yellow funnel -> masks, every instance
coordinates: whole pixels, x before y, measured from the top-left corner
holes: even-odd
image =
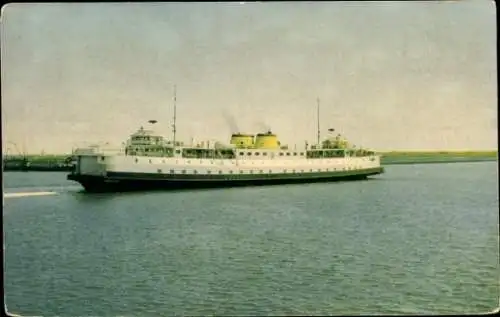
[[[238,148],[250,148],[254,146],[254,136],[250,134],[243,134],[237,133],[239,134],[233,134],[231,137],[230,145],[231,144],[235,145]]]
[[[255,142],[255,148],[264,149],[279,149],[280,145],[277,136],[269,131],[268,133],[263,134],[261,133],[257,134]]]

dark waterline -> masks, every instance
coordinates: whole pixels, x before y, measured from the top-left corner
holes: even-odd
[[[5,293],[8,312],[24,315],[92,315],[105,316],[128,315],[154,316],[189,315],[300,315],[399,313],[466,313],[491,311],[498,306],[498,169],[496,162],[447,164],[395,165],[386,168],[386,173],[371,180],[355,182],[168,192],[129,193],[85,195],[79,186],[65,180],[65,173],[4,173],[4,192],[49,190],[59,192],[56,196],[13,198],[4,200],[5,266]]]

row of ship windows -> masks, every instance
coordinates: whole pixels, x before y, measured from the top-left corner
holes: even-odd
[[[304,152],[300,152],[300,153],[295,152],[291,153],[292,152],[286,152],[286,154],[280,151],[279,156],[285,156],[283,155],[289,156],[293,155],[294,156],[301,155],[299,156],[304,156]],[[260,152],[246,152],[247,156],[251,156],[252,154],[256,156],[259,156],[260,154]],[[246,154],[243,152],[239,152],[240,157]],[[267,156],[268,153],[266,152],[262,152],[263,157],[264,156]]]
[[[135,161],[135,163],[138,163],[139,162],[138,158],[136,158]],[[188,161],[185,162],[188,164],[189,164],[192,162],[188,160]],[[149,159],[149,163],[152,163],[152,161],[153,160]],[[162,163],[165,163],[165,160],[162,160]],[[104,160],[104,157],[101,159]],[[371,159],[372,162],[374,159]],[[214,164],[212,161],[211,164]],[[252,163],[253,165],[253,162]]]
[[[345,167],[341,169],[339,168],[338,170],[350,170],[355,168],[352,167]],[[181,174],[187,174],[187,170],[180,170]],[[177,172],[171,168],[170,173],[170,174],[174,174]],[[240,169],[239,174],[243,174],[246,172]],[[198,170],[193,170],[193,174],[198,174]],[[217,174],[223,174],[223,170],[219,170]],[[254,174],[254,170],[251,170],[247,173],[251,174]],[[208,170],[207,169],[207,174],[212,174],[212,171]],[[234,171],[230,170],[229,169],[229,174],[234,174]],[[158,169],[157,171],[158,173],[162,173],[162,169]],[[292,169],[291,173],[297,173],[297,171]],[[260,170],[259,173],[262,174],[264,173],[264,170]],[[317,172],[322,172],[322,170],[317,168]],[[310,168],[309,172],[314,172],[314,170]],[[273,173],[273,171],[269,169],[268,173]],[[284,171],[283,169],[283,173],[289,172],[285,169]],[[302,169],[301,171],[300,169],[300,173],[306,172]],[[327,169],[324,171],[328,172],[331,169]],[[338,171],[336,170],[338,169],[333,169],[330,171]]]
[[[299,156],[303,156],[306,154],[303,152],[299,152],[301,153],[296,152],[290,153],[292,152],[287,152],[285,153],[281,152],[280,151],[279,156]],[[246,155],[249,156],[255,155],[256,156],[260,156],[261,153],[259,152],[247,152]],[[147,152],[154,152],[161,151],[161,149],[153,149],[145,148],[144,151]],[[241,156],[243,156],[246,154],[243,152],[239,152],[240,157]],[[264,156],[267,156],[268,153],[266,152],[262,152],[263,157]],[[180,150],[176,150],[175,152],[176,154],[180,154],[181,152]],[[139,151],[138,147],[133,150],[135,151]]]

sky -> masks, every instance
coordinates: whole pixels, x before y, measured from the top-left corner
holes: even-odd
[[[323,137],[327,137],[327,129],[333,128],[357,146],[377,150],[497,149],[497,102],[496,13],[494,1],[475,1],[405,2],[292,2],[134,3],[8,4],[1,9],[1,73],[2,151],[10,153],[69,153],[73,147],[106,142],[118,146],[141,126],[149,127],[148,120],[158,120],[153,130],[171,139],[174,85],[177,97],[177,140],[217,140],[228,143],[232,132],[258,133],[270,128],[280,139],[282,144],[303,144],[305,140],[315,143],[317,131],[317,97],[320,105],[320,129]]]

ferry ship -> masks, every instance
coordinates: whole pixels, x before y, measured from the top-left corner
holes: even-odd
[[[318,143],[310,146],[306,143],[302,149],[290,149],[285,145],[281,145],[277,135],[268,130],[258,134],[232,133],[229,144],[206,141],[187,145],[175,140],[175,109],[174,111],[173,140],[169,141],[152,130],[141,127],[129,137],[123,148],[117,151],[110,151],[98,146],[76,149],[73,154],[72,172],[66,177],[81,184],[87,192],[127,191],[138,190],[199,188],[320,182],[344,180],[359,180],[385,172],[380,162],[380,156],[371,151],[355,148],[339,135],[334,137],[331,135],[320,143],[318,123]],[[158,121],[150,120],[152,125]]]

